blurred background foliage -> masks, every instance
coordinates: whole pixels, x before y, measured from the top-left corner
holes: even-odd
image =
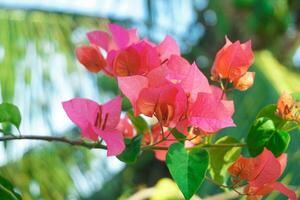
[[[13,5],[0,2],[0,100],[13,102],[20,107],[23,119],[21,130],[23,134],[61,134],[79,138],[79,132],[70,125],[60,106],[60,102],[76,96],[87,97],[103,102],[116,93],[116,85],[114,81],[101,75],[90,75],[77,62],[74,55],[74,47],[86,42],[85,33],[95,29],[105,29],[105,24],[109,21],[116,22],[125,26],[138,28],[142,35],[158,42],[168,33],[178,41],[185,57],[191,62],[195,60],[207,77],[217,50],[223,46],[225,34],[232,40],[252,40],[255,51],[255,63],[251,69],[257,73],[255,84],[248,92],[235,92],[229,96],[235,100],[236,111],[234,119],[238,126],[224,130],[218,136],[229,134],[237,138],[245,138],[250,126],[258,111],[267,104],[275,103],[278,97],[284,90],[289,92],[300,91],[300,1],[296,0],[176,0],[163,0],[159,1],[143,0],[132,1],[127,0],[102,1],[98,0],[92,12],[80,12],[69,9],[47,9],[47,7],[27,7],[17,3]],[[75,148],[59,144],[32,142],[12,142],[0,145],[0,175],[10,180],[21,192],[24,199],[82,199],[89,200],[126,198],[140,189],[154,186],[158,180],[169,175],[164,163],[155,160],[151,153],[145,152],[136,164],[125,166],[115,159],[105,157],[105,152]],[[283,181],[294,188],[300,194],[300,176],[298,172],[300,165],[300,135],[298,130],[291,134],[293,140],[288,150],[289,158]],[[199,191],[199,196],[203,198],[223,191],[207,181]],[[266,199],[281,199],[275,192]],[[81,1],[82,5],[89,4],[85,1]],[[105,12],[99,8],[106,8]]]

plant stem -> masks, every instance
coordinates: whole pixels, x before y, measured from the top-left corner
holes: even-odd
[[[2,141],[23,140],[39,140],[51,142],[60,142],[75,146],[79,146],[84,147],[90,149],[107,149],[107,147],[99,142],[91,142],[81,139],[72,139],[62,136],[51,136],[31,135],[21,135],[17,136],[11,135],[8,135],[0,137],[0,142]],[[189,150],[197,148],[216,148],[235,147],[241,147],[241,148],[246,146],[246,144],[242,143],[233,143],[231,144],[200,144],[193,147],[187,148]],[[168,147],[159,146],[155,146],[160,143],[164,141],[165,140],[161,140],[154,144],[142,147],[141,150],[168,150]]]
[[[56,136],[49,136],[31,135],[21,135],[17,136],[11,135],[6,135],[8,136],[4,136],[0,137],[0,141],[22,140],[40,140],[44,141],[53,142],[53,141],[66,143],[75,146],[80,146],[85,147],[91,149],[95,148],[96,149],[107,149],[107,147],[106,146],[101,144],[98,142],[88,142],[84,140],[81,139],[77,140],[64,137]]]

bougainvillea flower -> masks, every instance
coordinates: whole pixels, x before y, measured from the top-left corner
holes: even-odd
[[[142,89],[136,102],[137,106],[138,112],[150,117],[155,116],[164,126],[169,127],[175,127],[186,110],[187,103],[187,99],[185,94],[183,90],[177,85],[172,84],[168,84],[160,87],[150,87]]]
[[[124,116],[126,117],[121,118],[119,124],[118,124],[116,129],[118,130],[122,133],[125,138],[133,138],[136,134],[136,132],[129,118],[127,117],[129,116]]]
[[[100,51],[97,46],[93,45],[87,46],[88,45],[83,45],[83,46],[76,48],[76,55],[80,63],[84,65],[89,71],[96,73],[103,69],[107,64],[106,61],[100,52]]]
[[[114,52],[109,55],[109,67],[111,67],[114,75],[117,76],[121,76],[142,75],[147,73],[151,70],[159,66],[160,65],[159,56],[154,47],[153,47],[146,42],[145,41],[141,41],[141,42],[132,45],[124,49],[117,52]]]
[[[112,50],[117,50],[128,47],[130,45],[138,41],[139,41],[139,37],[137,35],[137,30],[135,29],[126,29],[116,24],[108,24],[109,33],[102,31],[94,31],[87,33],[87,37],[88,37],[90,43],[98,46],[102,48],[106,51],[108,52]]]
[[[149,73],[147,76],[149,80],[149,84],[152,86],[158,86],[163,84],[167,81],[181,86],[189,98],[190,101],[195,101],[199,92],[211,93],[211,90],[207,79],[204,75],[199,69],[195,63],[190,66],[189,62],[182,57],[176,55],[172,55],[166,64],[151,71]]]
[[[232,126],[236,126],[235,125],[232,119],[232,115],[234,110],[233,102],[222,99],[221,98],[219,90],[215,87],[212,87],[212,91],[215,92],[211,94],[207,93],[199,93],[195,102],[190,106],[190,110],[188,116],[189,125],[196,127],[207,133],[214,133],[220,130],[220,129]]]
[[[111,156],[120,154],[125,148],[125,146],[122,133],[116,128],[120,120],[121,104],[121,97],[117,97],[112,100],[102,105],[100,105],[92,100],[80,98],[75,98],[69,101],[63,102],[63,107],[69,117],[81,130],[83,137],[97,142],[99,136],[105,141],[107,145],[107,155]]]
[[[297,200],[296,194],[291,190],[287,188],[282,184],[275,181],[282,175],[282,174],[286,166],[287,159],[287,155],[283,154],[277,158],[272,154],[272,152],[265,148],[261,154],[254,158],[246,158],[242,156],[233,164],[229,167],[228,172],[233,176],[235,184],[236,183],[245,179],[249,184],[245,187],[244,192],[248,195],[248,199],[261,199],[265,195],[269,194],[272,190],[277,190],[279,191],[293,200]]]
[[[141,58],[139,54],[135,48],[131,47],[127,48],[127,49],[119,51],[113,61],[113,73],[117,76],[126,76],[135,75],[139,72],[141,64]]]
[[[248,89],[252,86],[254,82],[255,72],[246,72],[246,73],[237,79],[233,81],[233,84],[234,88],[235,88],[241,91],[244,91]]]
[[[294,100],[292,96],[286,92],[284,92],[280,97],[277,103],[277,109],[276,114],[280,117],[285,120],[292,120],[296,121],[300,123],[300,103]]]
[[[167,60],[173,55],[180,55],[180,50],[176,42],[172,37],[168,36],[166,36],[162,42],[156,47],[158,52],[160,56],[161,63],[165,62]]]
[[[232,82],[245,74],[250,66],[253,62],[254,58],[254,55],[251,48],[251,41],[248,41],[242,45],[239,40],[233,43],[226,37],[226,43],[221,50],[219,50],[214,61],[213,67],[212,67],[211,71],[213,80],[218,80],[219,78],[223,79],[227,79],[231,82]]]

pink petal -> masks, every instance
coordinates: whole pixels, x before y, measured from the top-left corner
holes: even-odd
[[[199,69],[195,63],[193,63],[190,68],[190,69],[185,78],[185,79],[182,80],[181,84],[186,93],[189,93],[192,101],[195,101],[199,92],[207,93],[211,93],[211,89],[207,79],[204,75]]]
[[[168,72],[168,68],[167,67],[163,65],[163,66],[158,67],[154,69],[147,74],[147,77],[149,81],[149,86],[152,87],[158,87],[158,86],[166,84],[168,81],[167,82],[166,77]]]
[[[167,63],[167,66],[169,70],[168,75],[168,79],[172,80],[172,79],[176,80],[180,80],[180,81],[184,79],[188,74],[190,70],[191,66],[189,62],[185,59],[182,57],[178,55],[171,55]]]
[[[211,87],[212,92],[214,95],[216,99],[221,99],[222,97],[222,100],[221,100],[223,104],[228,112],[228,115],[232,116],[234,113],[234,102],[232,101],[227,100],[226,94],[222,92],[221,88],[211,85],[210,87]]]
[[[99,50],[97,46],[93,45],[87,46],[88,45],[83,45],[83,46],[76,48],[76,56],[80,63],[84,65],[88,70],[94,73],[96,73],[103,69],[107,65],[106,61]]]
[[[157,49],[160,55],[161,62],[163,62],[167,59],[169,59],[171,55],[180,55],[180,50],[175,40],[170,36],[166,36],[164,40],[157,46]]]
[[[141,59],[141,70],[140,74],[146,73],[159,66],[160,64],[159,56],[158,53],[155,48],[151,46],[148,42],[144,41],[142,41],[135,45],[134,46],[138,51],[140,55]]]
[[[168,80],[173,83],[177,83],[181,85],[185,92],[191,99],[193,102],[197,98],[197,94],[200,92],[210,93],[211,91],[207,78],[204,75],[198,68],[194,62],[191,66],[189,62],[180,56],[174,55],[172,55],[169,60],[167,64],[168,70],[167,75],[165,75]]]
[[[149,117],[152,117],[153,113],[154,115],[156,105],[157,105],[159,98],[161,92],[159,88],[154,88],[150,87],[152,88],[146,88],[142,89],[136,102],[136,107],[135,114],[139,114],[140,113],[145,115]]]
[[[280,174],[282,174],[286,167],[287,161],[287,154],[285,153],[283,154],[281,154],[277,159],[280,164],[281,168],[281,170]]]
[[[202,93],[198,93],[198,96],[195,102],[191,107],[190,118],[189,120],[191,125],[195,126],[199,128],[205,132],[216,132],[221,129],[226,127],[235,126],[234,122],[229,114],[227,109],[220,100],[216,99],[214,95],[212,94]]]
[[[108,33],[101,31],[93,31],[88,33],[87,32],[87,37],[90,43],[95,45],[99,46],[105,50],[108,51],[109,45],[109,41],[110,39]]]
[[[116,97],[103,105],[102,106],[102,118],[104,121],[107,115],[107,120],[106,122],[105,129],[110,129],[115,128],[118,124],[120,120],[121,108],[122,98],[119,96]]]
[[[119,77],[118,78],[118,83],[119,87],[122,92],[130,101],[135,111],[136,109],[136,102],[142,89],[148,86],[148,80],[146,77],[139,75],[133,75],[135,76]]]
[[[124,48],[128,45],[129,41],[129,35],[128,30],[127,30],[121,26],[120,26],[116,24],[108,24],[108,27],[112,35],[113,41],[117,44],[119,48]]]
[[[251,49],[251,42],[247,42],[244,44],[240,44],[239,40],[233,43],[231,43],[226,37],[226,43],[223,47],[223,48],[219,50],[216,56],[211,72],[214,78],[227,78],[231,82],[238,78],[247,72],[248,68],[249,68],[253,61],[253,53]]]
[[[73,99],[62,103],[63,107],[71,121],[77,125],[81,129],[83,136],[89,139],[93,140],[97,140],[97,136],[92,130],[91,126],[93,125],[97,115],[97,113],[99,109],[99,105],[95,102],[91,100],[87,99],[79,98],[75,98]]]
[[[115,129],[102,131],[102,130],[95,128],[94,129],[94,130],[105,142],[107,146],[107,156],[114,156],[118,155],[123,152],[125,148],[125,144],[123,138],[123,136],[121,132]]]
[[[272,152],[265,148],[261,155],[260,156],[261,158],[262,168],[256,177],[249,181],[249,185],[255,187],[261,187],[265,184],[274,182],[278,178],[281,176],[281,165],[272,153]],[[256,166],[255,170],[260,168]]]
[[[283,184],[279,182],[276,182],[272,184],[272,185],[275,191],[276,190],[280,192],[286,196],[289,197],[290,200],[297,200],[297,196],[295,192],[294,191],[289,189],[283,185]]]
[[[135,43],[139,41],[139,38],[137,33],[137,29],[130,29],[128,30],[129,38],[129,45]]]
[[[115,128],[118,130],[122,133],[125,138],[133,138],[136,134],[136,132],[128,117],[129,116],[126,116],[122,118],[119,123],[117,127]]]

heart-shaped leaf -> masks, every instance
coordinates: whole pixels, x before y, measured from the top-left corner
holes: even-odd
[[[127,163],[134,163],[137,159],[138,156],[140,152],[141,143],[143,136],[144,135],[140,134],[138,135],[132,139],[125,139],[126,148],[124,152],[123,152],[119,155],[116,157],[120,160]]]
[[[197,191],[202,183],[208,168],[209,160],[209,156],[207,150],[199,149],[187,150],[184,148],[184,144],[180,143],[174,143],[169,148],[166,160],[167,166],[169,170],[171,175],[186,199],[190,199]]]
[[[258,155],[263,151],[264,147],[268,148],[276,157],[280,156],[283,152],[285,152],[287,148],[290,141],[290,137],[288,133],[284,131],[277,130],[272,120],[269,118],[262,117],[262,118],[257,119],[253,125],[252,126],[247,138],[247,143],[250,154],[254,157]]]
[[[4,103],[0,104],[0,123],[6,122],[4,123],[10,123],[14,125],[19,129],[19,128],[21,121],[21,115],[19,109],[15,105],[8,103]]]
[[[263,117],[265,117],[270,118],[273,122],[275,126],[275,128],[281,130],[285,131],[289,131],[294,129],[300,126],[299,125],[297,122],[293,121],[287,121],[283,119],[276,115],[277,105],[275,104],[271,104],[267,106],[266,106],[260,110],[260,111],[256,117],[256,119]]]

